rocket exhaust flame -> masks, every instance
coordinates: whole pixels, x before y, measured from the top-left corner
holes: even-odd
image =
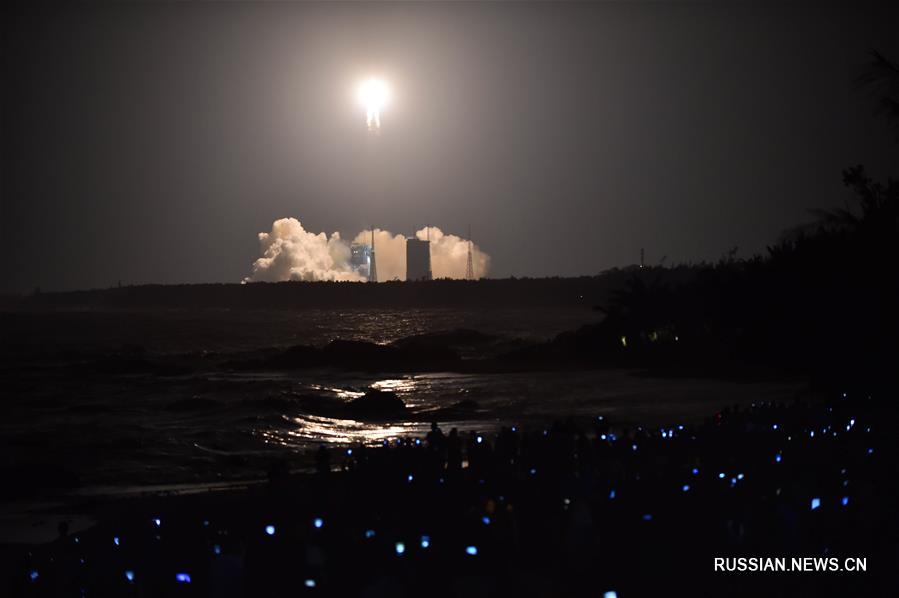
[[[367,126],[369,131],[376,131],[380,129],[380,116],[379,112],[368,108],[367,115]]]
[[[389,89],[385,82],[376,78],[371,78],[361,83],[359,87],[358,96],[360,102],[366,110],[366,120],[368,131],[378,132],[381,126],[380,113],[381,109],[385,106],[389,98]]]

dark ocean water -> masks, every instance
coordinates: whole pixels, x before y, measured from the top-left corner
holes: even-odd
[[[789,397],[798,389],[796,384],[652,379],[621,371],[554,372],[505,374],[430,373],[426,374],[360,373],[322,369],[287,373],[228,371],[219,366],[224,357],[297,344],[324,344],[337,338],[385,343],[424,332],[469,328],[508,339],[543,339],[597,319],[593,312],[568,310],[317,310],[300,312],[73,312],[46,314],[2,314],[2,399],[6,415],[0,423],[5,468],[58,466],[77,475],[83,489],[183,483],[200,483],[260,477],[274,459],[287,459],[293,468],[309,467],[311,449],[323,443],[337,448],[358,443],[377,444],[398,436],[422,435],[432,421],[464,431],[490,432],[503,425],[543,426],[560,417],[592,418],[600,414],[622,422],[673,423],[703,417],[728,404]],[[395,391],[408,406],[403,417],[380,421],[362,420],[347,415],[346,403],[372,388]],[[167,364],[184,364],[183,372],[105,371],[96,364],[124,356],[140,360],[164,359]]]
[[[14,357],[58,350],[100,352],[142,349],[155,354],[238,351],[303,344],[321,345],[336,339],[386,343],[405,337],[428,332],[465,328],[506,337],[545,339],[566,330],[599,320],[599,313],[587,308],[544,308],[468,309],[448,308],[414,309],[262,310],[162,310],[118,311],[0,312],[0,355],[9,352]]]

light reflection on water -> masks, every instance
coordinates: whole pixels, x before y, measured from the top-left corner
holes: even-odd
[[[539,372],[496,375],[480,374],[435,373],[381,377],[347,373],[316,373],[316,384],[297,380],[294,387],[297,395],[313,395],[318,402],[307,408],[307,403],[298,403],[295,409],[279,410],[279,417],[263,425],[256,424],[251,433],[273,447],[301,450],[323,444],[341,445],[358,444],[374,445],[396,437],[425,436],[433,420],[446,432],[454,426],[462,433],[473,431],[490,434],[503,425],[535,426],[544,425],[561,416],[590,419],[600,413],[616,413],[618,418],[647,423],[654,419],[672,421],[688,413],[707,414],[711,408],[738,401],[763,400],[767,397],[782,397],[789,386],[779,383],[747,385],[729,382],[683,379],[679,380],[636,378],[623,371],[574,372]],[[347,411],[346,404],[371,389],[394,392],[406,403],[406,412],[395,419],[362,420]],[[320,376],[331,376],[325,382]]]
[[[424,437],[430,429],[430,421],[366,422],[350,419],[333,418],[310,415],[288,418],[291,428],[279,430],[257,430],[257,434],[265,443],[293,449],[307,448],[322,444],[339,445],[359,445],[374,446],[381,445],[384,441],[404,437]],[[483,422],[471,420],[461,420],[443,426],[446,433],[451,426],[457,428],[461,433],[486,429]]]
[[[355,419],[312,414],[281,414],[285,425],[281,427],[255,430],[255,434],[267,443],[287,448],[300,448],[321,444],[348,445],[352,444],[377,445],[394,438],[412,436],[424,436],[430,429],[429,415],[440,408],[448,389],[446,383],[434,382],[458,376],[437,375],[409,376],[376,380],[360,386],[351,385],[347,387],[332,385],[309,384],[305,388],[327,397],[334,398],[344,404],[363,396],[369,389],[396,393],[406,405],[410,421],[362,421]],[[452,421],[452,426],[464,431],[476,429],[480,421]],[[451,391],[462,395],[466,390],[450,385]]]
[[[410,392],[416,389],[416,381],[414,377],[410,376],[402,379],[387,379],[377,381],[371,384],[371,388],[384,391],[391,391],[399,393],[404,392]]]
[[[349,401],[356,398],[362,397],[365,393],[364,391],[357,391],[341,388],[334,388],[313,384],[308,387],[312,390],[328,393],[333,393],[336,397],[345,401]]]
[[[332,387],[316,384],[308,385],[309,389],[325,395],[332,396],[345,402],[362,397],[367,390],[376,390],[396,393],[404,402],[408,408],[413,409],[425,406],[426,402],[422,400],[422,395],[428,394],[431,388],[428,376],[416,376],[411,375],[400,378],[392,378],[377,380],[365,385],[365,389],[357,388]],[[462,388],[458,392],[465,392]]]
[[[287,436],[300,441],[312,441],[322,443],[360,443],[369,445],[383,442],[383,440],[411,434],[422,434],[428,426],[421,422],[377,423],[368,423],[350,419],[341,419],[312,416],[302,416],[292,420],[299,428],[287,431]]]

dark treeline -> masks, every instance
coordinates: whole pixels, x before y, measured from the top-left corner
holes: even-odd
[[[591,306],[607,302],[612,290],[621,288],[633,274],[635,267],[607,271],[599,275],[574,278],[517,278],[470,281],[448,279],[416,282],[394,281],[375,284],[351,282],[295,282],[232,284],[144,285],[57,293],[36,292],[28,296],[6,297],[0,304],[13,309],[130,308],[176,308],[280,309],[374,307],[503,307],[526,306]],[[666,280],[683,279],[690,276],[691,266],[662,270],[658,275]]]
[[[659,276],[631,277],[623,288],[612,293],[603,322],[560,337],[551,345],[557,355],[599,356],[619,361],[689,369],[690,364],[709,365],[733,360],[756,362],[790,370],[807,371],[845,380],[871,376],[894,376],[899,328],[899,266],[899,181],[890,179],[885,185],[873,181],[860,166],[844,171],[844,184],[852,190],[856,203],[843,209],[817,212],[817,222],[791,230],[763,256],[737,260],[732,254],[715,264],[700,266],[688,280],[676,283]]]

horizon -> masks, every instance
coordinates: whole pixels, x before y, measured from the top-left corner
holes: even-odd
[[[622,272],[650,272],[659,270],[700,269],[715,267],[717,260],[704,260],[697,262],[665,263],[647,264],[641,267],[639,263],[635,263],[613,266],[592,274],[579,274],[567,276],[554,275],[538,276],[485,276],[470,280],[460,277],[435,277],[429,280],[409,280],[398,278],[380,280],[375,284],[386,284],[393,285],[409,283],[416,284],[426,284],[434,282],[449,282],[461,284],[474,284],[482,282],[529,281],[595,279]],[[312,280],[286,279],[277,280],[181,282],[158,283],[154,282],[127,283],[121,280],[106,286],[60,290],[38,287],[25,291],[0,291],[0,296],[13,297],[26,297],[38,294],[60,294],[100,292],[120,289],[150,287],[219,286],[243,286],[293,284],[306,285],[311,284],[358,285],[362,286],[370,283],[364,280]],[[736,260],[750,260],[761,255],[755,254],[751,256],[738,256]],[[722,259],[728,257],[726,252],[718,257]]]

